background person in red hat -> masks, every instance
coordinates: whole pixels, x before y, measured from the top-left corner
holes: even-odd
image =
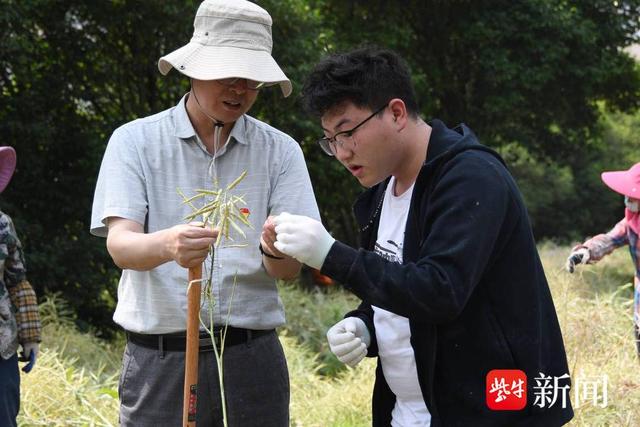
[[[11,218],[0,210],[0,427],[16,426],[16,418],[19,412],[20,392],[20,377],[18,369],[18,349],[22,346],[22,355],[19,360],[28,362],[22,370],[29,373],[35,364],[39,350],[40,334],[41,328],[36,297],[32,287],[26,279],[26,272],[22,247]],[[0,148],[0,193],[4,191],[12,176],[16,165],[16,154],[13,148],[4,146]]]
[[[625,209],[623,218],[607,233],[598,235],[573,248],[566,262],[566,269],[572,274],[577,264],[591,264],[595,263],[619,247],[629,245],[631,257],[635,264],[634,289],[634,332],[638,354],[640,357],[640,262],[638,258],[640,245],[638,238],[640,231],[640,163],[636,163],[629,170],[621,171],[602,172],[601,178],[606,185],[616,192],[624,196]]]

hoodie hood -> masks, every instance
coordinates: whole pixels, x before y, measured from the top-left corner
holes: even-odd
[[[441,166],[460,153],[469,150],[479,150],[488,152],[504,163],[504,161],[497,152],[485,146],[480,144],[476,136],[470,128],[464,124],[460,124],[454,128],[448,128],[441,120],[435,119],[427,123],[432,129],[425,161],[415,183],[414,192],[416,188],[420,188],[427,184]],[[365,232],[377,222],[384,198],[384,193],[391,177],[389,177],[379,184],[364,191],[358,198],[354,204],[353,209],[361,231]],[[367,213],[373,213],[367,217]]]

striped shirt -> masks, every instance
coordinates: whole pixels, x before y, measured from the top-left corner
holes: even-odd
[[[228,142],[214,156],[209,153],[198,137],[188,116],[184,96],[177,106],[155,115],[125,124],[114,132],[106,148],[97,183],[92,212],[91,233],[103,237],[107,236],[106,218],[121,217],[144,225],[145,232],[154,232],[186,222],[185,218],[193,209],[182,201],[178,188],[187,196],[194,195],[196,189],[215,190],[214,177],[218,179],[219,187],[224,188],[245,171],[249,172],[232,193],[243,197],[250,212],[249,220],[254,228],[245,230],[247,236],[236,243],[246,243],[246,247],[223,247],[216,249],[213,271],[214,325],[226,323],[229,312],[229,325],[252,329],[272,329],[285,323],[284,310],[276,288],[275,280],[266,274],[258,247],[262,227],[267,216],[287,212],[319,218],[318,210],[301,148],[290,136],[245,114],[235,122]],[[187,270],[174,262],[168,262],[148,271],[123,270],[118,289],[118,301],[113,320],[126,329],[137,333],[156,334],[184,331],[186,326],[187,300]],[[201,314],[203,319],[209,319],[206,305]],[[208,258],[205,262],[205,276],[211,263]]]

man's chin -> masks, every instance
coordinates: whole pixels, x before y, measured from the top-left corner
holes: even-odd
[[[357,177],[357,179],[362,186],[366,188],[370,188],[373,187],[383,181],[385,179],[372,179],[372,177]]]

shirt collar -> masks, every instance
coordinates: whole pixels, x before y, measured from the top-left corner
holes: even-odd
[[[187,92],[181,99],[174,110],[174,114],[175,136],[184,140],[190,139],[196,135],[195,130],[189,118],[186,108]],[[248,143],[246,136],[246,122],[245,115],[242,115],[235,123],[232,129],[230,136],[239,143],[247,145]]]
[[[247,145],[248,143],[246,132],[246,114],[243,114],[235,123],[231,131],[230,137],[236,140],[239,144]]]
[[[188,116],[186,109],[186,101],[188,94],[185,94],[176,106],[173,113],[175,132],[175,136],[182,139],[188,139],[196,135],[195,130]]]

